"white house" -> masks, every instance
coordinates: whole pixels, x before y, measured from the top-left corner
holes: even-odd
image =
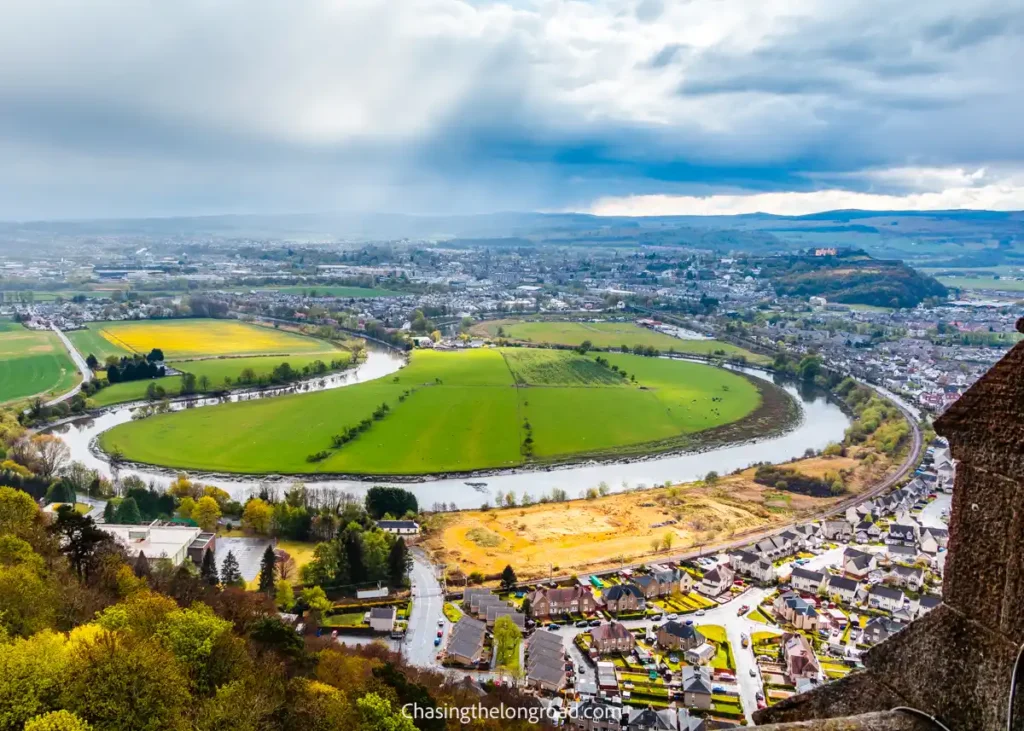
[[[376,525],[383,531],[397,535],[416,535],[420,533],[420,527],[415,521],[407,520],[379,520]]]
[[[903,608],[905,596],[901,590],[888,587],[881,585],[876,585],[869,590],[868,595],[868,602],[871,607],[892,612]]]
[[[708,596],[717,596],[727,591],[734,581],[735,573],[729,566],[723,564],[717,566],[705,573],[698,588],[700,592]]]
[[[396,617],[396,610],[394,606],[384,607],[373,608],[368,612],[369,616],[369,626],[375,631],[389,633],[393,630]]]
[[[825,575],[819,572],[802,568],[803,567],[795,567],[792,571],[790,583],[792,587],[800,591],[808,593],[817,593],[819,589],[823,586],[825,579]]]
[[[691,665],[701,666],[709,664],[716,654],[716,648],[712,645],[706,642],[685,651],[684,656],[684,660]]]

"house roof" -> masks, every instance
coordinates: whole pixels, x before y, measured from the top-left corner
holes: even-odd
[[[895,600],[899,599],[902,600],[904,596],[903,592],[901,590],[892,588],[882,585],[875,585],[870,589],[869,594]]]
[[[486,624],[464,615],[456,624],[451,635],[448,646],[448,653],[464,657],[473,658],[482,646]]]
[[[396,610],[394,606],[389,607],[379,607],[371,608],[370,613],[370,619],[393,619],[396,615]]]
[[[561,652],[563,649],[563,642],[561,636],[546,630],[536,630],[526,643],[527,649],[532,652],[535,648],[546,647],[558,648]]]
[[[407,529],[411,530],[418,529],[418,525],[415,521],[407,520],[379,520],[376,525],[382,529],[390,528],[395,529]]]
[[[843,577],[837,576],[830,576],[828,580],[829,587],[841,591],[855,591],[859,585],[857,581]]]
[[[889,525],[888,531],[890,535],[894,535],[908,538],[912,538],[916,536],[914,526],[908,525],[903,525],[895,523]]]
[[[603,597],[606,601],[610,600],[615,601],[622,599],[625,595],[630,594],[638,598],[643,598],[643,593],[638,587],[632,584],[617,584],[603,591]]]
[[[814,581],[819,583],[824,580],[825,576],[823,573],[799,567],[794,567],[792,571],[792,577],[796,577],[806,579],[810,581]]]
[[[704,641],[704,636],[691,624],[687,624],[674,620],[670,620],[663,625],[660,629],[673,636],[683,639],[697,639]]]
[[[541,682],[552,685],[561,685],[565,680],[566,676],[563,661],[553,662],[548,662],[543,659],[534,663],[528,668],[527,675],[529,679],[537,682]]]
[[[681,680],[683,691],[690,692],[712,694],[712,688],[710,671],[703,667],[685,666],[682,669]]]
[[[621,639],[632,636],[630,631],[622,623],[611,621],[594,628],[591,631],[592,640],[604,640]]]

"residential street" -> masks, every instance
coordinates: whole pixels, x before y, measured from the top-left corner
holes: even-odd
[[[429,563],[420,549],[413,548],[411,552],[413,557],[413,568],[411,573],[413,602],[413,607],[405,638],[402,643],[402,653],[411,664],[425,667],[438,665],[435,658],[440,648],[434,645],[439,620],[444,619],[443,610],[444,599],[441,585],[436,577],[433,565]],[[446,619],[443,628],[445,636],[442,642],[446,639],[451,627]]]

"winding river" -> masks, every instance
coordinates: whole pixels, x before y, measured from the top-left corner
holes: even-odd
[[[801,419],[796,428],[779,436],[688,454],[673,454],[619,463],[590,462],[547,469],[513,471],[483,477],[425,478],[418,482],[404,482],[400,485],[416,494],[421,506],[429,508],[437,501],[463,509],[477,507],[493,499],[497,491],[531,495],[536,498],[554,488],[564,489],[571,499],[604,481],[613,492],[636,487],[696,480],[712,470],[722,474],[762,461],[781,462],[802,456],[807,449],[822,449],[832,441],[841,441],[851,421],[838,405],[818,389],[808,390],[774,379],[801,407]],[[205,399],[171,404],[173,409],[200,408],[224,402],[272,397],[282,392],[305,392],[343,387],[387,376],[405,365],[403,356],[372,345],[367,350],[367,359],[355,368],[295,387],[259,392],[239,392],[222,399]],[[73,458],[109,476],[110,464],[92,445],[99,434],[115,426],[130,421],[138,403],[115,407],[99,415],[63,424],[51,430],[68,442]],[[240,500],[267,483],[301,480],[308,486],[340,489],[358,495],[374,484],[389,484],[384,480],[373,482],[349,480],[317,480],[316,475],[290,476],[238,476],[191,472],[192,478],[223,488]],[[173,478],[170,471],[132,465],[119,470],[122,477],[130,474],[166,486]],[[772,381],[772,374],[754,368],[733,368]]]

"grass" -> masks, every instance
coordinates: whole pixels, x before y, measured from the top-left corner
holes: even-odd
[[[725,628],[719,625],[698,625],[697,630],[708,640],[714,643],[716,648],[716,655],[711,661],[711,666],[716,669],[724,669],[735,670],[735,663],[732,655],[732,651],[728,641]]]
[[[770,624],[772,623],[768,617],[760,607],[754,607],[756,608],[746,615],[746,618],[752,621],[764,624]]]
[[[753,362],[759,362],[766,359],[737,346],[715,340],[684,340],[628,322],[569,322],[547,321],[514,321],[500,320],[482,323],[481,327],[490,337],[496,337],[499,326],[506,338],[539,344],[552,344],[577,346],[588,340],[597,348],[620,348],[623,344],[633,348],[637,345],[654,347],[664,352],[672,350],[678,353],[709,355],[719,353],[727,356],[743,355]]]
[[[72,331],[65,333],[77,350],[85,357],[91,354],[102,364],[108,356],[121,357],[131,355],[131,351],[104,337],[101,330],[103,323],[93,323],[85,329]]]
[[[349,627],[360,626],[363,622],[363,618],[366,612],[361,611],[354,612],[331,614],[323,617],[321,624],[326,627]]]
[[[459,621],[463,615],[463,612],[456,606],[450,602],[446,602],[443,607],[443,612],[445,616],[451,623],[455,623]]]
[[[40,331],[30,330],[9,320],[0,320],[0,403],[13,401],[40,395],[58,395],[71,389],[79,380],[80,376],[64,346],[56,334],[50,331]]]
[[[1024,292],[1024,279],[995,279],[991,277],[954,277],[944,276],[938,278],[946,287],[970,290],[986,290],[1020,292]]]
[[[297,354],[328,351],[332,347],[323,341],[292,333],[233,320],[205,319],[182,319],[178,320],[153,320],[101,323],[94,323],[87,332],[95,332],[112,346],[111,354],[136,353],[147,354],[154,348],[161,348],[167,360],[177,360],[216,355],[248,355]],[[89,344],[98,348],[100,343],[90,337]]]
[[[559,459],[620,449],[633,454],[647,444],[662,449],[667,440],[687,439],[694,433],[741,419],[756,408],[760,399],[757,387],[741,376],[705,365],[614,354],[608,358],[636,376],[639,384],[608,385],[599,366],[579,363],[580,356],[570,352],[545,352],[542,358],[523,357],[521,352],[482,349],[458,352],[415,351],[409,366],[390,378],[328,391],[216,406],[159,416],[115,427],[100,438],[104,448],[119,447],[128,459],[182,468],[238,472],[418,474],[518,466],[527,460],[522,451],[526,421],[530,421],[537,460]],[[337,449],[331,449],[331,436],[367,417],[382,403],[388,403],[391,412],[354,440]],[[323,449],[330,452],[322,461],[308,462],[306,456]],[[563,384],[588,378],[590,385],[582,387]],[[513,371],[519,368],[521,386],[516,388]]]

